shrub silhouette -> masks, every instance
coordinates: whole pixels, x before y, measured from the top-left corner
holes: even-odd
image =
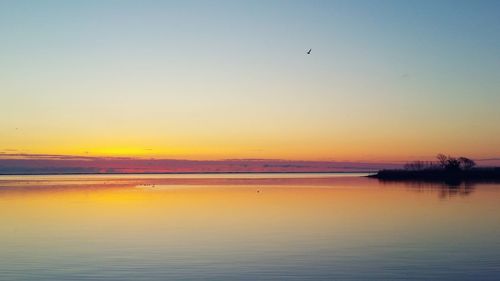
[[[458,159],[460,163],[461,168],[464,170],[468,170],[474,167],[477,164],[474,161],[468,158],[464,157],[459,157]]]

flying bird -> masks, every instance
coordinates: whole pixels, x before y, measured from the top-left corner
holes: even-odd
[[[306,54],[310,55],[312,50],[313,49],[309,49],[306,53]]]

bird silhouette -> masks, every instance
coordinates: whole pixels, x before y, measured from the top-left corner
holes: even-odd
[[[313,49],[309,49],[306,53],[306,54],[310,55],[312,50]]]

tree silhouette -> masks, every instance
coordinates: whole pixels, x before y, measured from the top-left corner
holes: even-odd
[[[439,154],[436,156],[441,167],[447,170],[452,171],[462,170],[466,170],[470,169],[476,165],[474,161],[470,159],[465,157],[461,157],[457,158],[451,156],[447,156],[443,154]]]
[[[468,158],[464,157],[459,157],[458,160],[460,163],[461,168],[465,170],[468,170],[475,166],[477,164],[474,161]]]
[[[437,158],[439,163],[442,168],[446,168],[448,158],[449,157],[443,154],[439,154],[435,157]]]

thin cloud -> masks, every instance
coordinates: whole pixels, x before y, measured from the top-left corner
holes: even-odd
[[[280,159],[243,159],[209,160],[161,159],[156,159],[121,157],[100,157],[46,154],[32,154],[19,153],[15,154],[0,154],[0,174],[39,174],[62,173],[181,173],[230,172],[333,172],[337,171],[352,172],[358,172],[375,171],[382,168],[399,168],[400,164],[384,163],[318,161],[299,161]]]

